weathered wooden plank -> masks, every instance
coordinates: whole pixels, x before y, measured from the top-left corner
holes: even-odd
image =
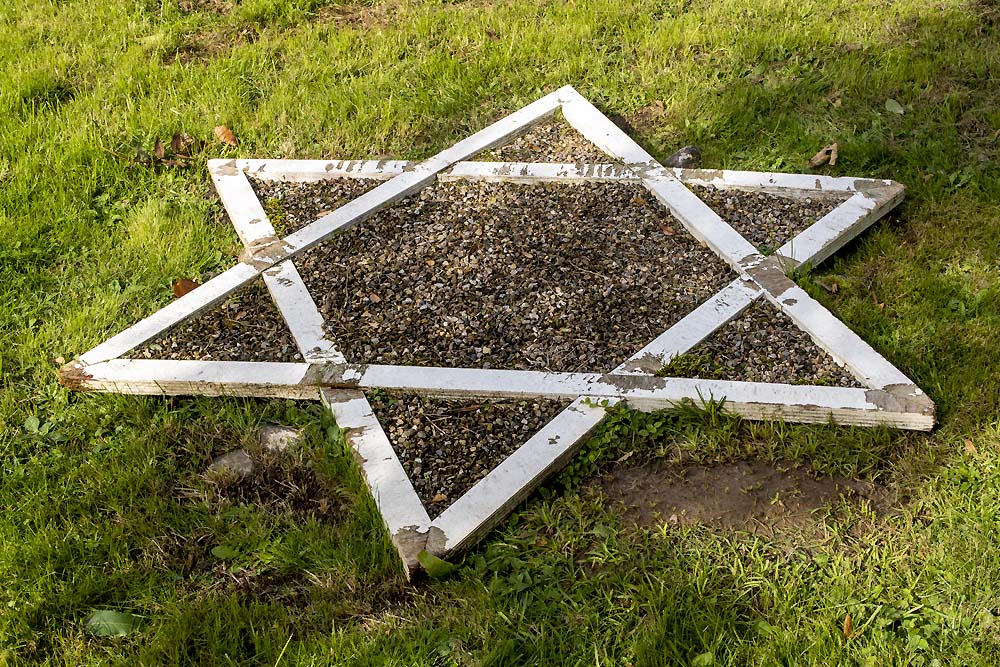
[[[918,396],[896,395],[891,392],[853,388],[679,378],[659,378],[646,376],[586,373],[553,373],[530,371],[368,365],[364,366],[328,367],[318,381],[323,385],[408,391],[446,398],[573,398],[591,396],[627,400],[630,407],[644,411],[664,409],[689,401],[724,400],[727,411],[748,419],[780,419],[810,423],[829,422],[863,425],[888,424],[903,428],[930,429],[934,424],[933,410],[929,414]]]
[[[672,172],[682,181],[690,185],[709,186],[724,189],[752,190],[780,194],[801,196],[820,197],[825,193],[841,195],[894,185],[894,181],[866,179],[853,177],[834,177],[821,175],[708,169],[676,169]]]
[[[290,259],[264,271],[264,280],[304,359],[311,362],[322,361],[338,364],[346,363],[345,357],[327,337],[323,327],[324,320],[296,268]]]
[[[251,250],[262,243],[266,244],[274,240],[275,232],[252,187],[242,171],[226,168],[228,162],[221,160],[209,160],[208,164],[211,177],[225,209],[242,243]]]
[[[386,180],[406,171],[420,162],[397,160],[322,160],[253,159],[236,161],[237,168],[260,180],[294,182],[316,182],[338,178],[352,178]]]
[[[494,182],[508,182],[524,184],[551,183],[562,183],[579,184],[591,182],[628,182],[639,183],[641,179],[631,170],[622,164],[552,163],[493,162],[481,162],[463,161],[439,175],[439,180],[444,181],[468,180]]]
[[[263,271],[263,280],[304,359],[345,363],[345,358],[325,336],[322,317],[291,259]],[[258,200],[244,172],[238,169],[234,174],[231,170],[217,166],[213,171],[213,180],[232,223],[245,247],[251,254],[256,246],[266,245],[276,240],[275,230]]]
[[[374,501],[403,563],[408,579],[419,569],[418,555],[425,548],[431,525],[430,519],[368,401],[362,392],[323,389],[322,400],[332,413],[348,444],[355,454]]]
[[[876,188],[855,194],[845,202],[802,232],[779,249],[775,254],[795,260],[798,264],[806,263],[817,264],[825,260],[898,205],[905,195],[905,188],[898,184],[881,188]]]
[[[605,416],[605,408],[589,404],[585,398],[576,399],[558,418],[551,421],[437,517],[432,524],[437,529],[428,543],[428,551],[441,555],[468,547],[490,530],[544,481],[550,475],[563,468]],[[613,405],[616,401],[612,399],[606,405]]]
[[[188,395],[278,397],[295,399],[318,400],[319,385],[309,377],[309,364],[276,362],[235,362],[179,360],[114,359],[90,365],[74,362],[63,367],[60,374],[61,383],[76,390],[148,395]]]

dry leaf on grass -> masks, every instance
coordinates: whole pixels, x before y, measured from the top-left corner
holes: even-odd
[[[845,640],[850,639],[853,633],[853,629],[852,620],[850,613],[845,616],[843,623],[842,632],[843,630],[843,636]]]
[[[200,286],[198,282],[183,278],[181,278],[174,281],[172,287],[175,298],[179,298],[182,297]]]
[[[220,125],[214,128],[214,133],[218,140],[234,147],[238,145],[237,141],[234,134],[228,127]]]
[[[809,167],[816,168],[828,163],[832,166],[835,166],[838,156],[838,142],[833,143],[824,147],[809,160]]]

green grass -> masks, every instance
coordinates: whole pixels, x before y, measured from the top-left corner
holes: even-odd
[[[332,6],[321,0],[9,0],[0,7],[0,477],[0,664],[759,665],[963,665],[1000,663],[1000,306],[1000,92],[999,8],[993,0],[778,1],[408,2]],[[71,358],[169,301],[171,280],[221,270],[239,250],[203,167],[207,157],[425,157],[553,88],[570,82],[606,111],[633,121],[640,141],[661,158],[686,142],[702,146],[707,166],[802,171],[818,148],[838,140],[841,160],[823,173],[893,178],[909,186],[905,205],[828,263],[800,278],[807,289],[933,396],[942,424],[933,434],[733,422],[718,413],[640,416],[617,412],[574,465],[468,555],[453,578],[407,587],[362,483],[333,426],[317,406],[229,399],[162,399],[71,394],[57,385],[55,357]],[[828,524],[823,539],[769,541],[693,527],[631,532],[583,482],[601,463],[630,450],[668,459],[711,461],[756,456],[879,481],[897,492],[900,508],[887,518],[852,512]],[[212,456],[251,438],[262,419],[297,424],[307,432],[301,467],[315,471],[335,509],[321,518],[280,503],[258,508],[223,502],[198,474]],[[220,123],[233,129],[240,147],[207,144],[189,170],[136,164],[135,152],[180,131],[207,142]],[[93,609],[125,610],[141,617],[138,632],[117,639],[88,636],[83,623]],[[858,632],[845,642],[840,627],[848,612]],[[812,277],[839,283],[836,296],[816,287]],[[236,554],[221,560],[210,551],[222,544]]]

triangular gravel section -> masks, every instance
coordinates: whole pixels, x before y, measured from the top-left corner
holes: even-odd
[[[689,377],[754,382],[861,387],[860,383],[845,369],[839,366],[830,355],[817,346],[807,333],[798,328],[791,319],[768,302],[758,299],[738,317],[724,325],[711,336],[686,354],[676,358],[657,374],[669,377]]]
[[[691,185],[690,189],[731,226],[764,254],[770,254],[846,201],[847,196],[840,197],[828,195],[815,198],[794,198],[759,192]]]
[[[570,402],[546,399],[481,401],[428,398],[413,394],[369,392],[368,399],[426,510],[432,518],[436,517],[497,466],[567,406]]]
[[[270,180],[262,180],[249,177],[250,182],[278,237],[284,237],[304,227],[377,186],[384,181],[376,179],[347,177],[325,179],[318,188],[316,183]]]
[[[557,118],[551,118],[541,122],[524,134],[517,137],[505,145],[479,154],[472,159],[482,161],[517,162],[590,163],[603,164],[616,163],[620,164],[620,160],[609,155],[598,148],[564,120]]]
[[[296,265],[324,317],[328,335],[352,362],[562,371],[608,371],[623,362],[736,276],[720,258],[693,238],[641,187],[628,183],[522,184],[459,181],[438,183],[296,258]]]
[[[165,334],[137,348],[128,354],[128,358],[149,359],[219,361],[298,362],[303,360],[294,340],[263,281],[259,279],[231,295],[228,299],[191,319],[183,321]]]

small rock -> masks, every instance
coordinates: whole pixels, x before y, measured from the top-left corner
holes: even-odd
[[[231,476],[241,480],[253,475],[255,467],[253,461],[247,451],[241,448],[216,458],[208,468],[208,474]]]
[[[680,149],[671,155],[664,161],[664,165],[668,167],[679,168],[695,168],[700,164],[702,155],[700,150],[697,146],[689,145]]]
[[[298,444],[302,437],[301,431],[297,429],[276,424],[263,424],[259,431],[259,442],[262,447],[268,451],[278,453],[285,451],[290,447]]]

